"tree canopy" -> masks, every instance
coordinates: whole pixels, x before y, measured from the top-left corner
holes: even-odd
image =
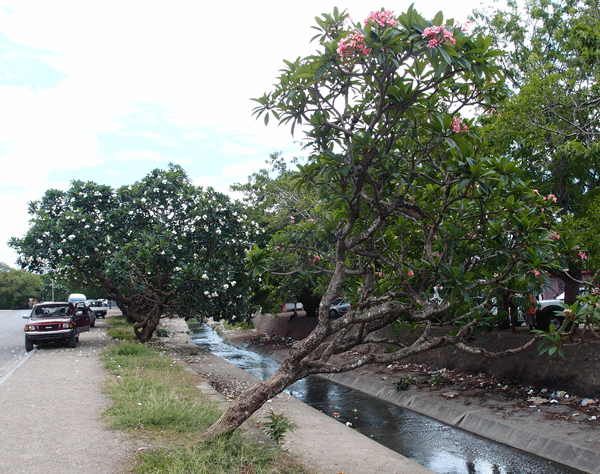
[[[313,373],[345,371],[374,361],[385,363],[448,344],[473,352],[465,337],[488,320],[486,308],[494,294],[525,275],[533,289],[542,266],[551,266],[554,243],[549,229],[556,212],[551,198],[534,192],[523,180],[517,164],[508,158],[482,155],[477,126],[467,113],[470,109],[493,110],[505,92],[501,73],[495,61],[500,53],[490,48],[491,38],[470,34],[465,27],[438,14],[431,22],[424,19],[412,8],[400,16],[388,11],[373,12],[363,23],[351,24],[346,13],[337,11],[317,19],[318,52],[310,56],[286,62],[273,91],[257,99],[256,115],[267,122],[272,118],[303,134],[305,145],[310,154],[306,165],[300,166],[301,180],[315,186],[319,200],[308,218],[289,223],[285,231],[275,235],[270,248],[253,251],[249,258],[261,269],[281,260],[280,255],[294,255],[288,260],[308,271],[316,267],[327,275],[316,328],[306,339],[295,344],[275,375],[240,396],[208,434],[212,435],[229,430],[290,383]],[[327,311],[334,298],[342,293],[353,301],[354,308],[340,319],[330,319]],[[388,330],[393,326],[398,333],[411,328],[420,334],[415,343],[406,346]],[[444,319],[452,331],[440,336],[430,333],[431,323]],[[395,351],[374,353],[366,349],[373,341],[389,344]],[[448,312],[452,305],[467,303],[465,312]],[[333,355],[344,354],[344,364],[332,362]]]
[[[248,182],[243,184],[238,183],[232,186],[232,190],[244,193],[244,203],[248,206],[248,213],[260,226],[264,231],[262,237],[251,254],[250,272],[255,278],[255,299],[267,312],[281,312],[282,303],[301,301],[308,316],[314,316],[320,300],[320,294],[314,294],[318,289],[318,281],[321,271],[316,268],[314,273],[301,272],[301,268],[290,254],[279,254],[276,261],[271,261],[267,272],[259,262],[265,263],[260,249],[265,248],[272,236],[284,230],[290,222],[301,222],[309,220],[314,208],[320,201],[315,189],[310,183],[305,183],[295,169],[287,163],[280,153],[273,153],[266,162],[268,167],[254,173],[248,177]],[[290,165],[298,165],[298,160],[293,158]]]
[[[28,307],[28,302],[32,299],[40,301],[44,299],[44,283],[40,275],[36,275],[28,272],[11,268],[4,263],[0,263],[0,309],[23,309]]]
[[[513,157],[526,172],[525,176],[540,193],[555,196],[562,216],[557,227],[564,271],[554,272],[566,281],[566,301],[573,303],[579,291],[582,266],[593,272],[600,268],[600,256],[597,250],[596,236],[599,230],[592,217],[598,205],[598,185],[600,181],[599,124],[598,106],[600,102],[598,65],[600,46],[598,1],[594,0],[579,1],[569,0],[536,0],[524,3],[509,1],[505,8],[492,7],[475,15],[482,25],[478,28],[491,36],[495,45],[507,51],[502,58],[504,72],[507,78],[507,100],[482,120],[486,125],[484,132],[486,153]]]
[[[91,182],[74,181],[68,191],[48,190],[42,198],[30,204],[31,226],[24,238],[13,238],[10,244],[19,252],[21,265],[31,271],[44,272],[51,270],[73,281],[97,282],[105,288],[107,296],[115,301],[129,321],[133,323],[139,340],[146,341],[151,337],[161,317],[172,314],[184,317],[210,316],[216,319],[241,320],[251,315],[252,307],[247,303],[248,287],[243,267],[245,256],[259,232],[258,225],[247,221],[243,206],[210,189],[204,190],[192,184],[181,167],[172,165],[166,170],[155,169],[140,181],[116,190]]]

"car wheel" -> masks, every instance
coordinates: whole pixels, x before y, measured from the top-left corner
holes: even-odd
[[[555,325],[554,326],[557,331],[563,323],[564,318],[556,315],[554,311],[545,312],[539,315],[537,319],[537,328],[544,331],[548,331],[551,325]]]
[[[338,315],[337,311],[333,309],[330,309],[329,312],[329,317],[332,318],[336,318]]]
[[[91,321],[90,326],[91,327],[95,327],[96,318],[95,320],[95,318]]]
[[[25,348],[27,352],[33,350],[34,346],[33,342],[27,337],[25,337]]]
[[[75,348],[77,343],[77,336],[75,333],[69,338],[68,345],[71,348]]]

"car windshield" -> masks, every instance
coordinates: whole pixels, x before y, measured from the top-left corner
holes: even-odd
[[[59,317],[73,314],[68,304],[64,305],[40,306],[36,306],[33,311],[33,315],[36,317]]]

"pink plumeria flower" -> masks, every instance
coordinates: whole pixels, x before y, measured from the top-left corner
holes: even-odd
[[[337,51],[342,61],[349,64],[351,62],[362,54],[366,56],[370,54],[371,48],[366,47],[364,44],[364,35],[357,31],[355,31],[339,41]]]
[[[389,10],[385,10],[387,11],[372,12],[364,21],[365,26],[370,23],[375,24],[381,27],[385,27],[386,25],[395,26],[397,25],[397,21],[392,17],[392,12]]]
[[[429,39],[428,48],[434,48],[444,43],[448,42],[454,45],[456,41],[453,36],[453,33],[445,28],[445,25],[438,26],[433,26],[425,28],[422,37],[425,39]]]
[[[557,240],[561,237],[560,236],[557,232],[554,231],[549,237],[548,235],[548,239],[553,240]]]
[[[462,119],[458,117],[454,117],[451,126],[451,128],[454,133],[458,133],[462,131],[466,131],[468,129],[467,125],[463,123]]]

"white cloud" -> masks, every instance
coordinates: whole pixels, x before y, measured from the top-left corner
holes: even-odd
[[[149,162],[147,161],[163,162],[167,160],[164,156],[152,150],[147,150],[143,151],[121,151],[115,154],[115,160],[130,162],[135,161],[140,161]]]
[[[10,39],[2,49],[4,60],[18,65],[18,58],[60,71],[51,82],[40,73],[35,77],[37,85],[14,86],[19,71],[0,69],[0,158],[2,163],[0,193],[4,222],[0,239],[0,260],[6,257],[6,235],[23,233],[27,223],[26,201],[39,198],[55,179],[65,183],[80,177],[115,186],[141,178],[146,171],[169,162],[180,163],[199,183],[227,191],[231,182],[245,181],[248,175],[264,166],[264,161],[271,152],[282,151],[287,155],[303,155],[289,129],[272,123],[267,127],[251,115],[256,104],[250,100],[270,90],[284,61],[313,52],[314,16],[332,12],[337,2],[326,0],[306,0],[302,2],[261,1],[203,2],[176,0],[166,3],[131,0],[106,0],[102,2],[55,0],[0,0],[0,33]],[[344,2],[353,19],[358,21],[379,5],[351,0]],[[476,2],[470,0],[445,12],[463,20]],[[430,16],[446,4],[430,2],[417,7]],[[392,5],[398,14],[409,6],[410,1]]]

